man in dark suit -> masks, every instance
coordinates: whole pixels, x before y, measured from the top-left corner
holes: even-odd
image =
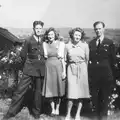
[[[107,115],[108,107],[108,103],[109,101],[108,96],[110,95],[111,87],[111,86],[114,82],[113,76],[113,72],[112,71],[115,66],[116,62],[115,47],[113,41],[105,37],[104,34],[105,25],[103,22],[99,21],[98,21],[93,24],[94,30],[96,34],[96,36],[91,42],[90,40],[89,46],[90,50],[89,67],[88,66],[89,70],[90,84],[93,105],[98,116],[102,116]]]
[[[25,41],[23,48],[23,49],[20,55],[22,59],[24,62],[23,74],[23,78],[22,79],[18,85],[18,86],[12,98],[12,102],[9,109],[7,113],[3,118],[3,120],[6,120],[10,118],[15,116],[22,108],[24,104],[24,102],[26,98],[27,94],[26,94],[29,89],[30,86],[32,86],[33,94],[33,100],[28,107],[28,108],[30,107],[31,108],[31,112],[32,116],[36,119],[39,119],[41,111],[41,88],[42,80],[44,76],[44,59],[43,55],[42,38],[43,27],[44,23],[41,21],[34,21],[33,24],[33,29],[34,33],[29,39]],[[32,92],[30,95],[32,96]]]

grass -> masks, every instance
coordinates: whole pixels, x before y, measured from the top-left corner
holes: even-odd
[[[29,112],[27,108],[23,108],[19,114],[18,113],[15,117],[8,119],[11,120],[35,120],[29,113]],[[9,107],[10,102],[6,99],[0,99],[0,120],[1,120],[3,116],[7,111]],[[66,118],[63,116],[49,116],[51,115],[42,114],[40,119],[38,120],[63,120]],[[116,113],[112,115],[107,118],[103,118],[102,120],[120,120],[120,112],[119,111],[117,112]],[[90,117],[84,116],[86,117],[82,116],[81,119],[82,120],[98,120],[94,117]],[[71,120],[74,120],[74,118],[71,118]]]

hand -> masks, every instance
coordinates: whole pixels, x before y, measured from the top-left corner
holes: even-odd
[[[65,79],[66,77],[66,72],[62,72],[62,79]]]
[[[120,58],[120,55],[118,54],[115,56],[118,58]]]
[[[113,65],[117,68],[118,66],[118,64]]]

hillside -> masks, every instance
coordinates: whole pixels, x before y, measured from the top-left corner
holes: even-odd
[[[31,35],[33,31],[32,32],[32,28],[22,28],[24,29],[18,28],[6,28],[15,35],[20,38],[24,38]],[[106,37],[107,37],[113,40],[116,44],[119,43],[120,43],[120,29],[106,29],[105,33]],[[82,30],[84,30],[86,34],[86,38],[89,42],[95,35],[94,30],[89,28],[85,28]],[[58,32],[59,32],[61,36],[65,37],[67,39],[69,35],[68,34],[68,33],[71,28],[69,27],[67,28],[56,28]],[[45,27],[44,31],[46,29]]]

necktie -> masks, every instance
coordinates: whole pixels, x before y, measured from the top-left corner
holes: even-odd
[[[38,46],[40,43],[40,37],[38,37]]]
[[[101,43],[100,39],[98,39],[98,43],[97,47],[100,47],[100,43],[101,45],[100,41]]]

